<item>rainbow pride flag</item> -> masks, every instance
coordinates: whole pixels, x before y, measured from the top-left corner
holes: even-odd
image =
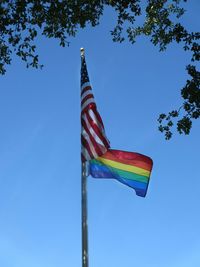
[[[92,177],[97,178],[113,178],[126,185],[134,189],[138,196],[145,197],[147,192],[150,176],[153,164],[152,159],[144,155],[137,153],[110,149],[102,156],[91,160],[89,166],[89,172]]]

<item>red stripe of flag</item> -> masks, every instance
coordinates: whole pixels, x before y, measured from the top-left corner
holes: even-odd
[[[87,112],[86,114],[87,118],[91,126],[95,132],[102,142],[106,147],[109,147],[109,144],[107,140],[102,133],[102,132],[100,128],[98,126],[93,120]],[[94,109],[93,110],[94,112]],[[95,113],[96,115],[96,112]]]
[[[98,144],[90,132],[87,126],[85,121],[83,120],[85,119],[81,119],[82,124],[84,129],[87,133],[91,142],[92,143],[97,155],[101,155],[102,153],[101,149],[99,148]],[[92,129],[94,128],[92,127],[91,127]]]
[[[81,107],[89,98],[93,98],[94,100],[94,97],[92,93],[90,94],[89,94],[85,97],[84,98],[81,102]]]
[[[92,90],[91,86],[87,86],[83,88],[81,92],[81,96],[88,90]]]
[[[81,133],[81,141],[83,145],[87,150],[89,155],[90,155],[90,158],[94,158],[93,154],[90,148],[90,146],[87,141],[83,136]]]

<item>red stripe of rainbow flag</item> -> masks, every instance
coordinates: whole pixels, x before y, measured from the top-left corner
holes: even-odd
[[[140,196],[145,197],[147,192],[150,177],[153,164],[152,159],[144,155],[138,153],[109,149],[105,154],[98,158],[90,160],[89,170],[91,175],[95,178],[113,178],[126,185],[134,189],[139,197]]]

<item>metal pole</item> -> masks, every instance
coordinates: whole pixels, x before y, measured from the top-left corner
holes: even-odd
[[[82,161],[82,179],[81,184],[82,198],[82,267],[87,267],[89,266],[88,259],[88,235],[87,216],[87,163],[85,162],[83,163]],[[81,54],[81,58],[83,58],[85,55],[84,47],[80,49]]]
[[[88,261],[88,234],[87,217],[87,178],[86,167],[86,163],[82,163],[82,267],[87,267],[89,266]]]

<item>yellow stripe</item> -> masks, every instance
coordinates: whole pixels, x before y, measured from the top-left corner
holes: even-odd
[[[141,168],[130,165],[125,164],[114,161],[100,157],[99,157],[96,159],[104,164],[109,166],[112,167],[122,170],[127,171],[140,175],[148,177],[150,176],[150,171],[145,170]]]

